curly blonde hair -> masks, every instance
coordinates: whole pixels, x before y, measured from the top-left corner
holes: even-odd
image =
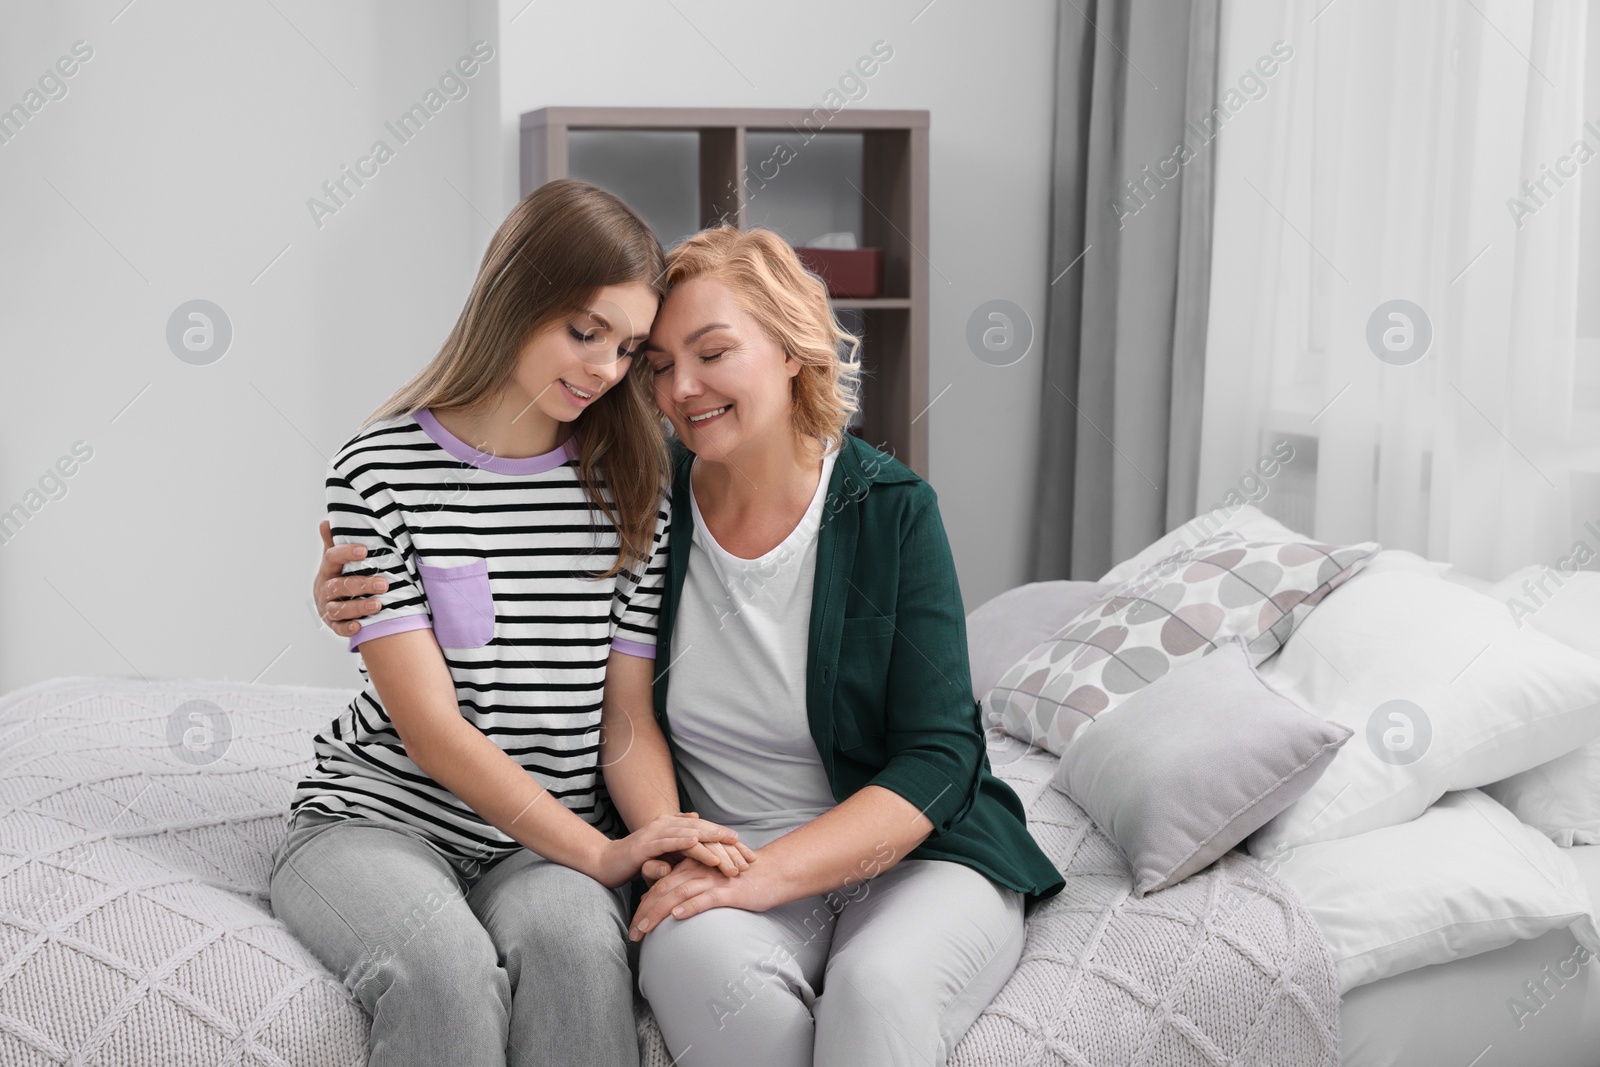
[[[860,340],[840,326],[831,308],[824,283],[805,269],[791,246],[777,232],[760,227],[743,230],[728,224],[705,229],[683,240],[667,254],[666,284],[669,289],[683,282],[707,277],[728,284],[739,304],[802,366],[791,384],[794,430],[800,434],[821,439],[828,450],[842,443],[847,424],[859,407]]]

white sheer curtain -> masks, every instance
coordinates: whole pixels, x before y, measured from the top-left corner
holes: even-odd
[[[1585,170],[1600,171],[1600,117],[1583,113],[1587,0],[1313,0],[1285,4],[1224,0],[1219,68],[1224,91],[1280,40],[1294,52],[1254,98],[1248,92],[1218,138],[1214,248],[1199,482],[1201,507],[1224,502],[1231,488],[1260,481],[1261,508],[1297,529],[1331,541],[1378,540],[1494,581],[1526,563],[1557,564],[1583,538],[1600,553],[1600,502],[1591,495],[1597,464],[1589,411],[1578,402],[1579,212]],[[1432,344],[1416,362],[1380,359],[1369,345],[1369,319],[1393,299],[1419,305],[1431,324]],[[1296,448],[1293,461],[1263,480],[1256,465],[1281,440]],[[1404,330],[1407,320],[1383,318],[1384,328]]]

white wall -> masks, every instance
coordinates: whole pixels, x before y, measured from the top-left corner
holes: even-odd
[[[80,38],[94,50],[61,99],[46,104],[0,152],[3,300],[0,304],[0,509],[11,508],[78,439],[94,454],[0,550],[0,690],[64,674],[231,678],[280,683],[350,684],[354,668],[331,635],[321,640],[304,604],[316,554],[325,458],[399,381],[427,359],[454,319],[477,257],[471,209],[447,182],[471,191],[470,113],[482,85],[445,107],[395,155],[319,230],[305,204],[345,164],[353,164],[471,43],[466,9],[427,4],[330,6],[296,1],[224,6],[196,0],[141,0],[118,15],[120,4],[7,5],[0,35],[0,107],[22,99],[30,84]],[[166,319],[179,304],[200,297],[221,305],[234,326],[230,350],[209,367],[184,364],[166,346]]]
[[[94,54],[0,151],[0,397],[0,509],[41,504],[0,546],[0,692],[62,674],[231,678],[282,684],[354,685],[352,658],[306,612],[325,459],[382,399],[431,356],[454,321],[487,237],[517,199],[517,116],[550,105],[812,106],[880,38],[895,49],[858,106],[932,111],[932,391],[932,467],[969,607],[1023,579],[1038,414],[1039,352],[1006,369],[984,365],[966,349],[965,319],[983,300],[1009,298],[1039,319],[1044,300],[1055,14],[1047,0],[1012,3],[1003,19],[954,0],[807,4],[804,8],[683,0],[676,4],[495,1],[215,5],[193,0],[8,5],[0,16],[0,107],[9,107],[81,39]],[[226,356],[204,367],[178,360],[164,336],[172,310],[197,297],[221,306],[235,332]],[[496,56],[404,146],[384,129],[481,38]],[[382,136],[395,155],[318,228],[305,202]],[[28,495],[79,440],[94,451],[50,498]]]

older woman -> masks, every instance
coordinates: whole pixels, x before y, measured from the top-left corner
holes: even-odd
[[[962,600],[933,489],[902,464],[843,431],[853,411],[857,362],[839,360],[839,344],[855,345],[833,319],[824,289],[775,233],[720,227],[687,239],[669,255],[668,292],[636,370],[653,376],[656,403],[676,432],[669,571],[660,624],[654,709],[669,737],[686,809],[737,830],[757,859],[733,876],[686,858],[645,871],[658,876],[637,906],[628,936],[640,943],[640,983],[674,1056],[683,1064],[939,1064],[1013,971],[1022,949],[1024,905],[1060,891],[1061,876],[1028,835],[1020,802],[989,768],[970,684]],[[366,592],[359,577],[333,580],[345,558],[332,549],[318,578],[329,620],[357,618],[361,607],[329,598]]]

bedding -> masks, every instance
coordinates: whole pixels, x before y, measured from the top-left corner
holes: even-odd
[[[0,947],[0,1063],[128,1065],[296,1064],[311,1067],[350,1067],[363,1061],[368,1020],[360,1006],[268,910],[270,854],[283,833],[292,785],[309,763],[311,737],[351,698],[352,692],[215,682],[156,682],[63,677],[0,697]],[[209,725],[216,761],[202,765],[184,759],[183,735],[191,723]]]
[[[1060,755],[1070,747],[1077,731],[1094,719],[1114,714],[1129,696],[1160,677],[1210,653],[1219,643],[1242,636],[1257,664],[1273,655],[1326,597],[1357,573],[1380,548],[1374,541],[1341,547],[1297,538],[1286,541],[1245,540],[1234,532],[1226,531],[1149,565],[1012,665],[984,698],[985,712],[1010,735]]]
[[[1308,540],[1312,539],[1291,530],[1250,504],[1240,503],[1232,506],[1224,505],[1198,516],[1169,532],[1135,555],[1117,564],[1098,580],[1102,583],[1120,584],[1132,578],[1158,561],[1193,547],[1202,541],[1225,531],[1231,531],[1248,540],[1273,541]]]
[[[1510,810],[1523,822],[1539,830],[1559,846],[1600,845],[1600,738],[1558,758],[1506,779],[1483,787],[1485,792]]]
[[[1116,588],[1114,584],[1073,581],[1045,581],[1021,585],[997,595],[968,614],[966,619],[971,679],[975,698],[981,700],[1007,669],[1031,649]]]
[[[1535,565],[1515,572],[1494,586],[1489,595],[1506,605],[1517,624],[1530,626],[1600,659],[1600,571],[1580,571],[1564,575],[1550,568]]]
[[[1345,837],[1414,819],[1448,790],[1485,786],[1559,757],[1600,735],[1600,661],[1529,627],[1518,629],[1501,603],[1440,577],[1428,562],[1411,553],[1387,549],[1309,615],[1279,655],[1259,668],[1266,682],[1318,716],[1348,726],[1358,735],[1304,795],[1250,838],[1249,849],[1258,858],[1282,848]]]
[[[1577,943],[1569,929],[1556,929],[1537,937],[1466,958],[1414,970],[1352,989],[1341,1000],[1342,1067],[1502,1067],[1595,1067],[1600,1049],[1600,963]],[[1600,913],[1600,845],[1564,850],[1586,884],[1595,913]],[[1527,987],[1532,982],[1543,982],[1536,996]]]
[[[1292,890],[1237,851],[1183,882],[1140,899],[1133,895],[1130,867],[1115,846],[1068,797],[1048,785],[1058,760],[1050,754],[1005,736],[991,743],[990,754],[1026,809],[1030,830],[1067,879],[1064,890],[1029,912],[1026,944],[1017,971],[953,1051],[949,1067],[1162,1065],[1239,1065],[1317,1067],[1338,1061],[1337,999],[1327,946]]]
[[[0,789],[0,1062],[199,1065],[225,1062],[351,1066],[363,1062],[367,1018],[357,1003],[269,913],[267,888],[271,851],[282,833],[292,786],[309,762],[310,736],[348,702],[352,691],[220,682],[61,678],[0,697],[4,768]],[[993,752],[1028,811],[1031,832],[1066,875],[1067,888],[1030,912],[1024,954],[1015,974],[953,1052],[952,1067],[1062,1063],[1110,1067],[1135,1061],[1172,1067],[1211,1067],[1219,1063],[1334,1067],[1339,1057],[1338,1003],[1332,957],[1311,916],[1289,886],[1237,851],[1181,884],[1136,900],[1128,863],[1079,808],[1048,785],[1055,758],[1005,738]],[[203,765],[179,757],[188,713],[199,709],[214,729]],[[645,1065],[667,1067],[669,1060],[646,1005],[635,1003]]]
[[[1274,860],[1274,871],[1297,891],[1329,941],[1338,970],[1341,994],[1366,983],[1428,965],[1466,957],[1566,927],[1591,952],[1600,952],[1600,939],[1587,890],[1576,868],[1564,852],[1478,789],[1449,792],[1417,819],[1345,838],[1290,848]]]
[[[1236,638],[1199,660],[1172,672],[1133,694],[1117,714],[1092,720],[1063,755],[1050,784],[1076,802],[1121,849],[1134,870],[1136,896],[1172,885],[1209,865],[1305,792],[1353,735],[1348,728],[1321,720],[1271,689],[1261,679],[1241,638]]]
[[[1561,846],[1600,844],[1600,736],[1577,750],[1485,788],[1486,792],[1513,811],[1521,820],[1537,828]],[[1600,657],[1600,572],[1581,572],[1564,576],[1539,567],[1518,571],[1494,587],[1491,595],[1508,605],[1517,623],[1532,627],[1591,656]]]

